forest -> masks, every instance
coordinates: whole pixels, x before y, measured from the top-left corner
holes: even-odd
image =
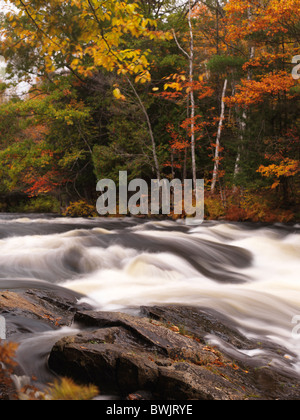
[[[12,0],[3,3],[0,19],[0,55],[5,59],[5,68],[0,77],[0,211],[62,213],[72,216],[95,216],[97,195],[96,186],[98,180],[108,178],[118,182],[120,171],[127,171],[129,180],[141,178],[148,182],[152,179],[205,179],[205,214],[207,219],[216,220],[295,223],[300,220],[299,139],[299,124],[300,0],[117,0]],[[20,93],[20,83],[27,84],[27,91]]]

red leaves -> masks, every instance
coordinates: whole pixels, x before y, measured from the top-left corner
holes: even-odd
[[[168,124],[167,127],[167,131],[170,135],[172,140],[170,142],[171,148],[175,151],[182,151],[187,147],[189,146],[189,141],[183,137],[180,133],[176,131],[174,125],[172,124]]]
[[[24,179],[25,182],[31,186],[25,191],[31,198],[40,194],[46,194],[56,190],[60,186],[65,184],[69,180],[62,177],[62,173],[55,169],[50,169],[47,173],[41,176],[34,170],[25,176]]]

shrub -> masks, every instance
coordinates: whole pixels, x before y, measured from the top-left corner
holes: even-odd
[[[13,393],[13,382],[11,378],[11,375],[16,364],[14,360],[18,346],[17,344],[8,342],[2,342],[0,339],[0,394],[1,398],[8,393]]]
[[[49,386],[45,391],[41,391],[31,385],[26,386],[19,390],[15,390],[11,376],[17,364],[14,360],[18,346],[19,345],[11,342],[0,342],[0,396],[8,393],[18,400],[90,400],[96,397],[100,393],[97,387],[93,385],[79,385],[69,378],[62,378],[49,385]]]
[[[208,220],[217,220],[224,217],[225,215],[226,210],[221,201],[220,198],[212,195],[212,196],[207,195],[205,198],[205,215]]]
[[[247,221],[273,223],[277,222],[286,223],[297,220],[297,214],[295,213],[295,209],[286,209],[281,207],[274,192],[266,190],[260,191],[239,190],[235,192],[228,190],[226,192],[226,209],[219,196],[213,195],[207,195],[205,199],[205,215],[207,219],[212,220],[224,219],[233,222],[240,222]]]
[[[76,202],[72,202],[69,207],[65,210],[64,216],[73,217],[96,217],[97,215],[95,207],[91,205],[86,201],[85,200],[81,200]]]
[[[97,396],[99,392],[96,386],[92,385],[78,385],[72,380],[68,378],[62,378],[61,380],[57,380],[49,387],[47,391],[47,395],[45,399],[48,399],[58,401],[82,401],[91,400]]]
[[[60,213],[60,204],[58,200],[53,197],[49,196],[39,196],[39,197],[31,199],[29,203],[25,205],[22,211],[22,212],[31,213]]]

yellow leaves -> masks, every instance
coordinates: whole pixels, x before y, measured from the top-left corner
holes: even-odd
[[[115,88],[117,89],[114,89],[113,93],[114,97],[118,100],[126,100],[125,96],[122,94],[119,88]]]
[[[134,14],[132,13],[135,13],[136,10],[138,6],[138,5],[134,3],[130,4],[127,5],[127,9],[130,13]]]
[[[144,84],[150,81],[151,79],[150,73],[147,71],[145,71],[143,72],[137,76],[136,75],[135,82],[136,83],[140,83]]]
[[[62,380],[57,380],[51,385],[49,387],[47,391],[47,395],[45,395],[45,399],[48,399],[58,401],[66,401],[91,400],[96,397],[99,393],[97,387],[92,385],[86,386],[80,385],[75,384],[71,379],[65,378],[60,379]]]
[[[277,165],[276,164],[272,164],[268,166],[265,166],[261,165],[257,171],[257,172],[262,174],[262,176],[269,178],[273,178],[290,177],[294,176],[298,174],[300,170],[299,161],[294,160],[289,158],[284,158],[281,163]],[[276,181],[275,184],[273,184],[272,188],[276,188],[279,184],[280,181]]]
[[[79,59],[74,59],[71,64],[72,67],[75,67],[79,65],[80,61]]]
[[[52,71],[64,68],[66,64],[83,77],[87,77],[101,68],[105,68],[109,72],[116,70],[120,75],[133,74],[137,83],[146,83],[150,80],[149,65],[147,58],[147,53],[137,49],[128,50],[126,47],[127,41],[124,37],[129,35],[136,38],[145,37],[152,40],[159,39],[167,39],[168,35],[160,31],[155,31],[156,24],[154,20],[145,18],[139,11],[139,5],[129,0],[118,1],[104,0],[99,5],[97,1],[80,0],[57,0],[45,3],[35,0],[24,3],[17,0],[12,0],[12,4],[17,6],[20,14],[12,13],[7,18],[9,25],[5,30],[5,40],[12,39],[11,43],[5,43],[4,48],[9,52],[13,48],[18,48],[23,42],[35,49],[45,61],[45,67],[41,66],[40,71]],[[67,24],[62,10],[69,12]],[[76,43],[72,39],[71,33],[76,33]],[[16,36],[20,38],[22,42],[16,42]],[[4,37],[4,28],[0,35]],[[54,60],[59,54],[60,60]],[[104,24],[99,28],[100,21]],[[117,92],[118,97],[123,98]]]
[[[183,89],[182,85],[180,83],[176,82],[171,82],[173,83],[167,83],[164,85],[164,89],[165,91],[170,88],[171,89],[175,90],[176,91],[182,91]]]
[[[280,185],[282,178],[290,177],[294,177],[300,172],[300,168],[299,161],[288,158],[284,158],[286,159],[282,159],[280,164],[271,164],[268,166],[261,165],[257,171],[259,173],[264,177],[274,179],[271,189],[276,189]]]

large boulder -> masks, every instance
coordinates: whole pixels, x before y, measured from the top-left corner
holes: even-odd
[[[138,318],[125,314],[113,313],[80,312],[76,314],[75,320],[86,326],[97,328],[92,331],[83,332],[73,337],[67,337],[59,341],[52,350],[49,361],[49,367],[62,375],[75,377],[77,380],[94,383],[105,393],[110,392],[121,396],[125,396],[137,390],[151,391],[154,396],[164,399],[187,399],[191,398],[202,399],[224,399],[241,397],[245,394],[242,389],[236,391],[236,385],[231,384],[219,374],[213,373],[211,368],[219,361],[219,355],[192,339],[181,335],[168,328],[153,324],[148,318]]]
[[[44,290],[38,287],[29,290],[19,289],[0,292],[0,314],[6,318],[7,339],[20,342],[45,331],[57,330],[57,337],[62,337],[65,330],[60,328],[74,324],[79,327],[74,334],[60,339],[54,346],[49,357],[49,367],[56,374],[72,378],[83,384],[93,383],[98,386],[103,395],[111,394],[124,398],[170,399],[176,400],[195,399],[300,399],[299,376],[293,374],[292,367],[293,359],[286,358],[284,350],[267,341],[259,343],[262,356],[249,358],[245,355],[256,353],[258,343],[247,338],[241,334],[231,320],[219,313],[206,308],[200,308],[177,305],[167,306],[142,307],[138,317],[123,313],[92,311],[88,305],[82,305],[77,302],[80,296],[61,288]],[[215,337],[216,342],[224,344],[217,348],[207,342],[207,337]],[[4,395],[7,391],[4,387],[0,392]]]
[[[156,399],[198,399],[205,400],[252,399],[300,398],[299,382],[294,378],[290,378],[273,371],[267,366],[246,369],[244,364],[238,364],[216,349],[205,344],[203,338],[207,328],[212,333],[214,324],[213,317],[203,313],[203,317],[207,317],[207,324],[198,331],[199,339],[196,335],[196,321],[202,324],[201,320],[185,318],[185,325],[191,324],[186,332],[172,322],[164,322],[148,317],[141,318],[119,313],[81,311],[76,313],[75,320],[85,331],[75,336],[62,338],[54,347],[49,358],[49,367],[61,375],[71,376],[81,382],[96,384],[103,394],[111,393],[123,397],[141,390]],[[222,329],[220,320],[215,330],[223,334],[229,334],[228,340],[241,345],[244,341],[250,346],[250,342],[228,326]],[[173,319],[179,319],[180,307],[174,307]],[[200,310],[184,308],[182,314],[193,313]],[[151,312],[162,313],[164,308],[152,308]],[[143,313],[150,315],[150,308],[142,308]],[[168,307],[168,315],[172,314],[172,307]]]

